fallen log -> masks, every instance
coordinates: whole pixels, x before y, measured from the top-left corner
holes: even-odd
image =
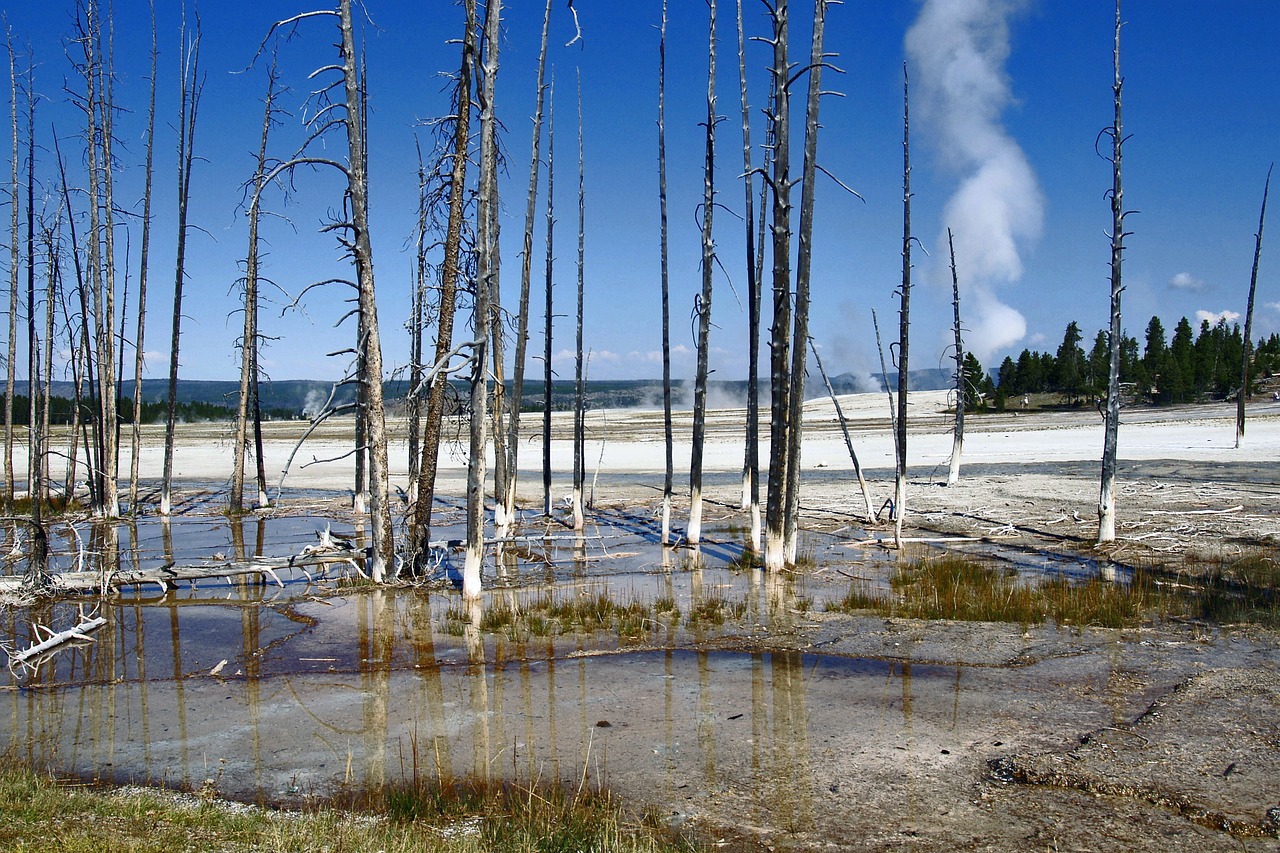
[[[314,574],[305,570],[309,566],[321,567],[321,577],[335,564],[349,565],[359,570],[356,561],[365,559],[359,551],[339,551],[274,558],[257,558],[245,561],[207,561],[184,566],[166,566],[153,569],[99,571],[66,571],[50,573],[43,576],[39,585],[33,588],[25,577],[0,577],[0,594],[13,593],[25,589],[45,595],[97,592],[101,594],[125,587],[157,585],[165,592],[175,583],[213,578],[226,578],[229,584],[234,577],[256,576],[265,582],[269,580],[281,587],[285,586],[280,574],[291,576],[295,571],[303,574],[310,583]]]
[[[44,640],[35,642],[26,649],[9,652],[8,666],[10,673],[16,676],[18,668],[24,668],[31,672],[35,672],[39,665],[67,644],[92,642],[93,638],[88,633],[106,624],[107,620],[103,617],[83,618],[77,626],[56,632],[37,624],[33,626],[33,633],[39,636],[41,629],[47,635]]]

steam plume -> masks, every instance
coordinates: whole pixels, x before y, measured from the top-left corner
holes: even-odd
[[[948,166],[960,176],[960,184],[945,207],[943,232],[934,245],[946,246],[945,228],[949,226],[954,233],[962,284],[968,292],[967,348],[983,359],[1021,339],[1027,334],[1024,315],[1000,300],[995,288],[1016,282],[1024,272],[1018,246],[1039,237],[1043,215],[1043,201],[1037,179],[1023,151],[1001,124],[1001,114],[1012,98],[1004,66],[1009,54],[1009,18],[1026,4],[1021,0],[927,0],[906,36],[906,49],[914,69],[913,90]]]

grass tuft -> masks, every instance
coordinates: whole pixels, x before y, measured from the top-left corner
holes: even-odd
[[[626,853],[663,853],[696,849],[693,843],[650,821],[630,822],[615,798],[604,792],[574,790],[563,786],[530,787],[509,783],[459,783],[425,786],[406,785],[353,794],[297,812],[285,812],[163,791],[133,788],[118,790],[72,785],[10,765],[0,767],[0,849],[17,849],[34,853],[94,853],[102,849],[136,851],[251,850],[268,852],[306,850],[379,850],[400,853],[480,853],[559,853],[563,851],[622,851]]]
[[[1077,583],[1061,577],[1032,580],[1019,577],[1015,570],[955,555],[907,563],[890,578],[888,594],[857,581],[843,599],[828,604],[827,610],[844,612],[867,611],[906,618],[1041,624],[1050,619],[1060,624],[1120,628],[1171,618],[1203,620],[1221,624],[1243,622],[1280,626],[1276,587],[1280,573],[1273,559],[1264,555],[1238,559],[1212,568],[1193,581],[1173,582],[1156,570],[1138,570],[1127,584],[1094,578]]]

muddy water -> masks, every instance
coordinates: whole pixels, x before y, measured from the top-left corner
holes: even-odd
[[[819,568],[779,578],[731,568],[740,551],[731,530],[714,531],[698,556],[656,547],[650,521],[621,515],[604,519],[581,538],[544,528],[502,549],[482,608],[460,609],[450,558],[443,559],[431,583],[413,588],[364,589],[282,573],[283,586],[211,580],[167,591],[145,588],[83,607],[108,619],[91,644],[65,649],[35,671],[0,686],[0,753],[82,777],[204,788],[244,799],[283,803],[406,779],[508,778],[609,786],[636,808],[650,806],[672,825],[705,824],[803,843],[951,849],[974,838],[1001,839],[1013,850],[1045,819],[1045,804],[988,800],[985,761],[1006,754],[1068,749],[1084,732],[1129,722],[1189,674],[1211,666],[1275,669],[1274,650],[1207,634],[1159,642],[1010,626],[926,626],[823,614],[821,605],[859,583],[883,581],[889,568],[834,537],[814,535],[803,546]],[[60,561],[73,560],[81,542],[132,567],[227,554],[294,554],[329,522],[320,517],[269,518],[236,525],[222,518],[194,517],[101,533],[66,532]],[[540,600],[588,600],[603,594],[618,602],[671,602],[679,618],[651,616],[641,632],[622,634],[614,626],[568,636],[481,625],[487,611],[532,609]],[[9,611],[3,631],[19,646],[31,642],[31,620],[57,628],[76,623],[80,604],[65,602],[28,612]],[[1047,557],[1012,554],[1002,558],[1048,571],[1088,571]],[[726,621],[692,616],[713,600],[722,603]]]

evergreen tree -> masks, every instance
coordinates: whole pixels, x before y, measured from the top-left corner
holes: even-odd
[[[1072,320],[1067,326],[1062,344],[1058,348],[1055,363],[1054,379],[1057,390],[1066,395],[1070,404],[1076,403],[1085,385],[1085,355],[1080,345],[1082,337],[1078,324]]]
[[[1087,361],[1086,388],[1088,393],[1095,398],[1101,398],[1105,396],[1108,379],[1109,359],[1109,344],[1106,330],[1098,330]]]
[[[1176,326],[1169,352],[1169,360],[1172,365],[1176,365],[1176,381],[1169,382],[1168,393],[1169,401],[1175,403],[1187,403],[1194,399],[1195,364],[1193,331],[1187,318],[1183,316]]]

